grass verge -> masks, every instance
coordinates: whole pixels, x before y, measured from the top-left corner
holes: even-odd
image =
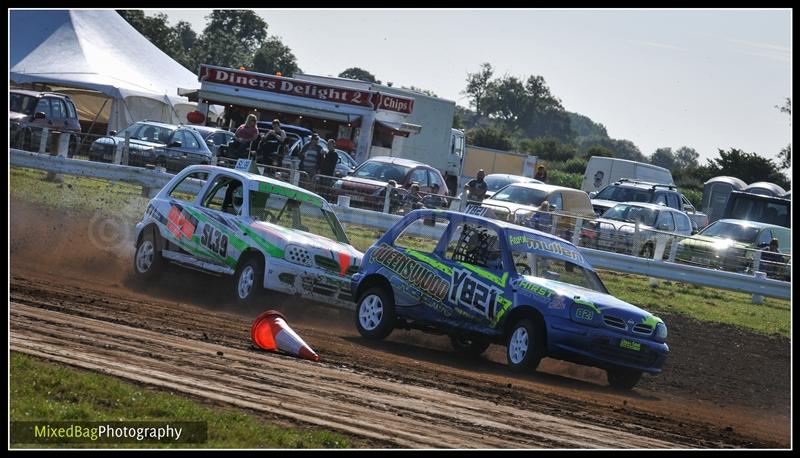
[[[201,444],[49,444],[44,445],[12,444],[12,447],[105,448],[345,448],[354,446],[350,440],[336,433],[314,428],[288,428],[267,423],[253,415],[223,408],[211,408],[191,399],[140,386],[117,378],[41,360],[12,351],[10,371],[10,421],[167,421],[202,421],[208,424],[208,442]]]

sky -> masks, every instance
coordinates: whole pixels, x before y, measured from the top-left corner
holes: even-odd
[[[506,74],[521,77],[540,74],[567,111],[580,113],[605,126],[611,138],[632,140],[646,156],[660,147],[691,147],[698,151],[701,159],[718,157],[718,149],[737,148],[773,159],[791,140],[791,118],[776,108],[792,97],[791,72],[792,51],[791,44],[792,18],[790,9],[754,10],[542,10],[532,9],[498,10],[253,10],[268,23],[268,34],[277,36],[291,48],[303,73],[333,76],[354,65],[369,71],[384,83],[424,88],[466,107],[470,100],[462,93],[468,72],[477,72],[483,62],[490,62],[497,77]],[[201,33],[211,10],[145,10],[146,14],[166,13],[172,26],[180,20],[189,22],[196,32]]]

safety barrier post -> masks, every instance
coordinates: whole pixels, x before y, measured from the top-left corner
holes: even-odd
[[[675,260],[677,253],[679,240],[677,235],[673,235],[672,238],[672,242],[668,259],[668,262],[675,262]]]
[[[583,222],[583,218],[577,218],[575,224],[575,228],[573,234],[572,241],[573,245],[579,246],[580,237],[580,234],[582,227]]]
[[[763,304],[764,298],[764,296],[759,294],[753,294],[752,299],[752,303],[758,305]],[[766,279],[766,273],[764,272],[756,271],[755,273],[755,277],[760,280]]]
[[[756,273],[760,271],[761,256],[762,254],[761,250],[756,250],[753,260],[753,267],[752,269],[754,273]]]
[[[129,165],[129,155],[130,135],[131,135],[129,131],[125,131],[125,139],[123,147],[122,154],[121,163],[124,165]]]
[[[46,128],[42,128],[41,136],[39,146],[38,153],[43,154],[46,152],[48,140],[49,140],[49,133],[50,133],[49,129],[45,127]]]
[[[298,172],[300,160],[296,158],[292,158],[290,161],[291,165],[290,170],[290,183],[296,186],[299,184],[299,170]]]
[[[59,137],[57,151],[50,154],[65,158],[67,157],[69,147],[70,133],[60,132]],[[48,172],[46,179],[48,181],[60,183],[63,182],[63,178],[61,174],[56,173],[52,172]]]
[[[388,214],[390,209],[390,208],[391,191],[394,187],[387,183],[385,187],[385,195],[383,209],[383,213],[384,213]]]

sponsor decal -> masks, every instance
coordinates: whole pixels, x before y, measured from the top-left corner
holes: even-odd
[[[663,320],[653,315],[650,315],[642,319],[642,323],[651,326],[654,330],[658,323],[662,323],[663,325]]]
[[[440,301],[444,300],[448,292],[450,286],[448,282],[440,277],[432,270],[401,252],[385,244],[381,244],[371,255],[371,260],[384,266],[395,273],[401,278],[424,292]]]
[[[588,300],[582,299],[578,297],[577,296],[574,300],[575,304],[582,305],[590,308],[600,315],[601,311],[593,302],[592,302]]]
[[[548,307],[552,309],[556,309],[561,310],[565,309],[566,303],[566,298],[563,296],[557,296],[549,303]]]
[[[546,298],[552,297],[556,293],[549,289],[527,281],[522,281],[517,285],[521,288],[527,291],[529,291]],[[563,308],[563,297],[562,300],[560,308]],[[551,308],[557,308],[559,307],[552,307],[551,304]]]
[[[206,246],[209,250],[223,258],[227,256],[228,236],[223,233],[209,224],[205,224],[203,227],[202,234],[200,241],[201,245]]]
[[[523,235],[511,235],[509,238],[509,242],[512,248],[522,246],[528,249],[540,250],[568,257],[581,262],[583,259],[582,255],[577,251],[572,249],[567,245],[558,242],[554,240],[544,240],[536,239]]]
[[[491,320],[495,317],[497,308],[498,298],[502,296],[503,290],[493,285],[485,285],[477,281],[470,275],[470,271],[465,269],[453,269],[452,281],[450,286],[449,297],[450,302],[471,310],[475,311]]]
[[[621,339],[620,343],[620,347],[623,348],[636,351],[640,351],[641,347],[641,344],[637,342],[632,341],[625,339]]]
[[[198,219],[191,215],[182,208],[176,205],[172,205],[167,218],[166,228],[179,242],[182,236],[190,241],[198,223]]]
[[[575,313],[576,317],[579,319],[587,321],[592,321],[594,317],[594,312],[591,310],[583,308],[578,308]]]

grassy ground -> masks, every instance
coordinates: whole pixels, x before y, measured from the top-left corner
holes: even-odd
[[[15,421],[27,421],[46,420],[51,422],[72,420],[99,421],[197,421],[208,422],[208,442],[201,444],[141,444],[146,448],[343,448],[354,446],[349,439],[335,433],[318,429],[288,428],[267,423],[253,415],[220,408],[210,408],[196,401],[123,381],[117,378],[39,360],[13,351],[11,355],[10,380],[10,420]],[[68,444],[68,447],[136,448],[138,444]],[[63,447],[64,445],[51,444],[47,446]]]
[[[791,307],[789,301],[767,298],[762,305],[751,304],[751,295],[675,282],[660,281],[657,288],[650,288],[647,277],[604,271],[600,275],[613,295],[653,312],[662,311],[687,315],[700,320],[731,324],[764,334],[789,337]],[[106,181],[65,176],[63,184],[50,183],[42,179],[46,174],[39,171],[10,167],[10,200],[20,199],[51,206],[94,211],[102,210],[129,219],[132,225],[141,218],[149,199],[141,197],[141,187],[124,184],[110,184]],[[384,232],[353,224],[347,226],[348,235],[352,244],[361,251],[365,250]]]

